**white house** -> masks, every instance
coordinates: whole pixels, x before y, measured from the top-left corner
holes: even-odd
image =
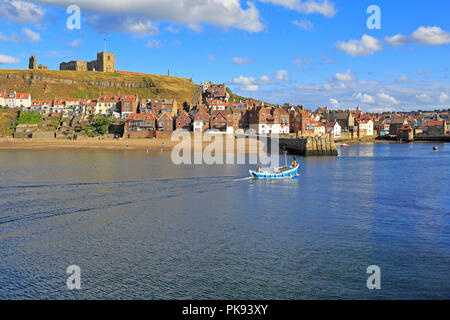
[[[0,107],[6,107],[6,101],[5,99],[7,96],[6,92],[0,92]]]
[[[250,129],[255,131],[258,134],[268,134],[266,135],[273,134],[280,134],[281,132],[281,128],[280,124],[270,123],[259,123],[257,124],[250,124]]]
[[[315,127],[314,130],[314,135],[317,136],[321,136],[325,135],[326,131],[325,129],[325,125],[323,124],[318,123]]]
[[[5,100],[5,106],[8,108],[12,108],[12,109],[16,108],[16,98],[15,100],[16,92],[9,94],[6,95]]]
[[[335,137],[333,138],[340,138],[341,136],[341,134],[342,128],[338,122],[330,122],[326,124],[325,123],[326,134],[331,134]]]
[[[359,129],[360,135],[364,136],[364,135],[368,136],[372,136],[374,133],[374,124],[372,120],[364,121],[364,120],[359,122]]]
[[[15,95],[15,108],[27,109],[31,107],[31,95],[28,93],[14,93]]]

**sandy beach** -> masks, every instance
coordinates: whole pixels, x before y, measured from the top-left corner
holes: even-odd
[[[12,140],[0,142],[0,149],[103,149],[118,150],[123,149],[148,150],[161,150],[163,143],[164,145],[164,149],[171,149],[178,143],[172,141],[169,139],[127,139],[117,140],[105,139],[101,140],[97,139],[86,139],[74,141],[70,140],[64,140],[52,139],[47,140],[17,139],[10,139]]]
[[[140,150],[159,151],[163,148],[165,150],[171,150],[180,142],[173,141],[169,138],[147,139],[123,139],[119,140],[105,139],[93,139],[83,139],[74,141],[70,140],[48,139],[48,140],[18,139],[8,139],[0,140],[0,150],[18,150],[22,149],[26,150],[41,149],[53,150],[62,149],[93,149],[122,150],[126,149],[133,150]],[[211,144],[211,141],[202,141],[203,149]],[[246,153],[248,153],[248,139],[246,139]],[[223,150],[226,151],[225,138],[224,140]],[[236,142],[234,146],[236,150]]]

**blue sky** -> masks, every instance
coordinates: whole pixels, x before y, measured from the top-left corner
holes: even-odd
[[[398,0],[394,1],[336,0],[148,0],[98,1],[78,0],[42,0],[38,1],[0,0],[0,68],[27,68],[29,55],[36,54],[39,62],[57,70],[61,61],[95,59],[97,51],[103,51],[104,39],[108,39],[108,51],[116,52],[116,66],[118,70],[165,74],[169,68],[172,75],[191,78],[197,83],[207,80],[227,84],[236,93],[276,103],[290,102],[308,107],[352,108],[359,106],[368,111],[450,108],[450,94],[450,23],[448,19],[450,2],[440,0]],[[66,21],[70,15],[66,13],[67,6],[77,4],[81,10],[81,29],[68,31]],[[366,22],[370,15],[365,12],[370,5],[377,5],[381,11],[381,30],[369,30]]]

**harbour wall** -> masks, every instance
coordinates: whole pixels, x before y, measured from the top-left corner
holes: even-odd
[[[280,138],[280,149],[285,150],[289,153],[294,155],[307,156],[338,156],[338,152],[334,140],[331,136],[324,136],[320,137],[294,138]]]

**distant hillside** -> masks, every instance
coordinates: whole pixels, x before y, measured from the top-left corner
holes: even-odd
[[[168,76],[154,75],[150,75],[138,73],[118,73],[82,72],[65,71],[43,70],[10,70],[4,69],[0,71],[0,90],[10,92],[27,92],[31,93],[32,99],[52,99],[55,97],[66,98],[64,97],[83,98],[96,98],[100,95],[136,94],[141,98],[175,98],[179,104],[183,104],[184,102],[191,103],[194,97],[197,87],[190,79]]]

